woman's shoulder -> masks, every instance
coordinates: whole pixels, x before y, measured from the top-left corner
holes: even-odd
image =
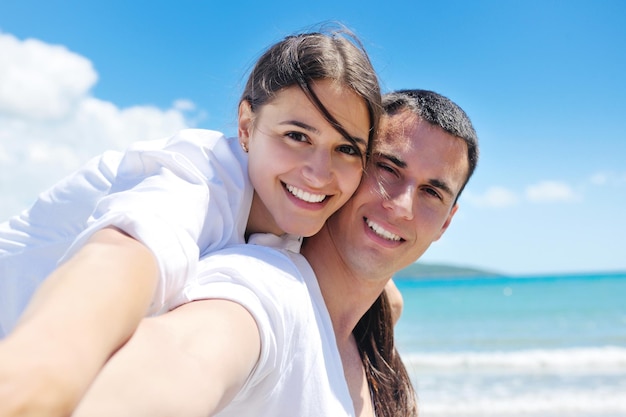
[[[183,145],[192,145],[195,147],[211,148],[222,143],[226,144],[237,138],[228,138],[222,132],[206,129],[188,128],[172,133],[171,135],[158,138],[149,138],[145,140],[141,140],[134,142],[128,147],[128,151],[154,151],[158,150],[169,149]]]

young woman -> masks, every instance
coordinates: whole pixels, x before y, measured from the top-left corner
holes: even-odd
[[[241,99],[238,118],[238,138],[228,139],[216,131],[185,130],[169,139],[138,143],[123,153],[107,152],[42,195],[30,210],[0,225],[0,327],[9,332],[20,314],[19,324],[0,345],[0,415],[11,415],[19,409],[46,410],[45,415],[64,415],[72,408],[108,357],[128,339],[143,316],[157,313],[194,277],[199,257],[226,246],[243,242],[250,233],[264,232],[310,236],[355,192],[377,127],[380,110],[380,92],[376,76],[367,55],[355,38],[342,31],[330,33],[310,33],[288,37],[268,49],[253,68]]]

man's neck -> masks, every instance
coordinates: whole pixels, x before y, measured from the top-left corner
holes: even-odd
[[[379,277],[375,278],[362,276],[341,257],[341,251],[338,251],[326,226],[318,234],[306,240],[302,248],[302,253],[307,259],[314,271],[332,321],[337,341],[340,346],[349,342],[352,331],[360,319],[382,292],[389,277]]]

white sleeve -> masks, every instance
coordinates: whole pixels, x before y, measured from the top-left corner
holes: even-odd
[[[242,241],[249,208],[246,202],[249,185],[245,163],[233,152],[225,137],[217,132],[190,129],[181,132],[168,140],[139,142],[126,152],[121,162],[110,193],[99,202],[91,218],[88,228],[77,238],[68,251],[65,258],[73,253],[96,231],[108,226],[118,227],[147,246],[155,254],[161,273],[161,279],[150,313],[158,311],[170,295],[182,290],[187,279],[194,276],[200,254]]]
[[[32,206],[28,209],[0,224],[0,326],[7,333],[13,328],[40,284],[57,266],[58,262],[76,236],[82,231],[98,200],[108,193],[112,182],[115,177],[122,153],[108,151],[93,158],[80,168],[40,194]]]
[[[304,283],[297,268],[289,258],[279,251],[268,247],[250,244],[235,246],[219,251],[201,259],[197,278],[188,284],[184,291],[183,299],[179,303],[203,299],[225,299],[238,303],[248,310],[255,320],[258,328],[261,342],[261,353],[258,363],[244,387],[238,394],[237,398],[244,398],[254,387],[255,391],[260,385],[271,391],[281,376],[282,370],[289,366],[291,354],[294,344],[293,338],[297,338],[299,326],[302,322],[303,307],[311,303]]]
[[[261,343],[260,358],[243,387],[218,415],[232,417],[269,415],[274,416],[354,416],[354,409],[345,377],[330,317],[313,271],[303,257],[286,249],[279,250],[255,244],[232,246],[201,259],[197,279],[189,283],[184,292],[187,301],[216,298],[232,300],[246,308],[256,321]]]
[[[7,254],[19,254],[35,248],[44,250],[53,245],[63,246],[62,250],[55,258],[53,255],[47,256],[54,266],[69,244],[81,232],[99,200],[110,192],[111,185],[115,178],[122,154],[114,151],[108,151],[91,159],[81,167],[38,195],[37,199],[30,208],[0,224],[0,256]],[[41,257],[33,258],[39,261]]]
[[[231,280],[232,276],[219,273],[215,273],[205,278],[215,282],[205,282],[202,287],[196,287],[196,291],[187,293],[193,300],[208,299],[222,299],[234,302],[245,308],[255,320],[259,334],[261,349],[259,359],[239,395],[243,395],[246,391],[251,389],[259,383],[269,374],[277,370],[280,355],[278,349],[277,336],[283,332],[276,327],[281,324],[274,319],[278,310],[272,304],[268,304],[266,300],[252,289],[246,286]]]

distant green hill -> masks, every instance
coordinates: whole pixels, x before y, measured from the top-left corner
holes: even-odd
[[[394,275],[394,279],[405,279],[428,278],[481,277],[494,277],[501,276],[503,275],[492,271],[488,271],[469,267],[455,266],[444,264],[428,264],[419,262],[408,266]]]

